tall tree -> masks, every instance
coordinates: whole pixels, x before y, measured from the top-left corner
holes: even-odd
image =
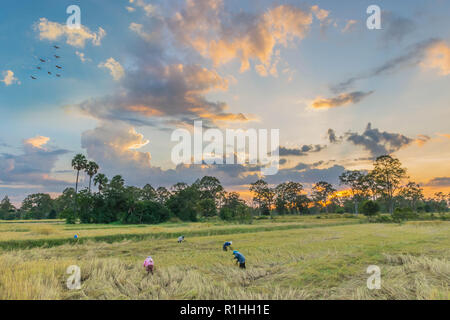
[[[156,196],[157,202],[161,204],[165,204],[168,199],[170,198],[171,194],[171,192],[164,187],[158,187],[156,191]]]
[[[423,188],[420,187],[420,185],[414,182],[408,182],[405,186],[401,188],[400,193],[401,196],[406,200],[410,202],[410,206],[413,211],[416,212],[417,210],[417,203],[418,201],[423,199],[424,197],[423,192]]]
[[[87,160],[85,156],[82,154],[77,154],[72,160],[72,167],[77,171],[76,184],[75,189],[75,193],[79,192],[78,191],[79,173],[82,170],[86,169],[87,164]]]
[[[106,176],[106,175],[100,173],[95,176],[93,182],[94,180],[94,185],[98,185],[99,192],[103,192],[101,191],[106,187],[108,183],[108,179]]]
[[[13,216],[16,209],[12,203],[10,201],[9,197],[6,195],[0,203],[0,219],[11,219]]]
[[[295,209],[297,210],[300,195],[302,194],[303,186],[299,183],[290,181],[286,182],[280,184],[275,188],[276,200],[275,200],[278,212],[283,213],[287,210],[291,211]]]
[[[141,193],[141,199],[144,200],[150,201],[155,200],[156,196],[157,196],[156,193],[155,189],[149,184],[147,184],[142,188]]]
[[[274,200],[275,193],[273,189],[269,186],[267,182],[261,179],[250,185],[250,191],[254,194],[253,201],[257,203],[261,213],[268,212],[271,216],[271,211]]]
[[[195,184],[197,187],[201,194],[202,195],[200,195],[202,199],[211,199],[215,201],[216,206],[219,205],[220,200],[223,198],[224,194],[224,189],[220,182],[217,178],[209,176],[205,176],[200,180],[196,181]]]
[[[97,174],[99,168],[98,164],[93,161],[89,161],[86,165],[85,170],[86,173],[89,177],[89,194],[91,190],[91,185],[92,177]]]
[[[328,213],[328,201],[331,195],[336,192],[336,191],[330,183],[324,181],[320,181],[314,185],[312,189],[312,196],[314,200],[314,201],[325,208],[326,213]]]
[[[384,155],[379,157],[375,160],[374,167],[372,173],[375,180],[378,186],[383,197],[387,200],[389,208],[389,212],[392,214],[394,210],[394,197],[396,193],[401,186],[402,180],[407,177],[406,174],[406,169],[402,168],[401,162],[397,159],[389,155]]]
[[[53,201],[49,194],[38,193],[36,194],[32,194],[28,196],[23,200],[21,210],[25,211],[25,217],[33,219],[44,219],[48,217],[53,208]]]
[[[369,187],[366,183],[366,179],[365,174],[359,171],[355,170],[353,171],[344,171],[339,177],[341,184],[349,187],[352,195],[352,199],[354,203],[354,213],[358,215],[358,204],[367,194]]]

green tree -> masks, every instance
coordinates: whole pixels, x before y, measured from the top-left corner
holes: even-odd
[[[185,186],[176,192],[173,192],[170,197],[166,202],[166,205],[173,214],[180,219],[184,221],[197,221],[197,213],[199,210],[198,204],[200,200],[200,193],[198,189],[194,186]]]
[[[109,182],[107,177],[106,176],[106,175],[100,173],[95,176],[93,182],[94,180],[94,185],[96,186],[98,185],[99,192],[103,192],[101,191],[107,186],[108,182]]]
[[[269,187],[268,183],[261,179],[250,185],[250,190],[253,194],[253,200],[258,206],[260,213],[267,214],[271,215],[271,211],[274,201],[275,193],[273,189]]]
[[[25,211],[25,217],[28,219],[43,219],[47,218],[53,208],[52,201],[50,195],[41,193],[33,194],[28,196],[23,200],[21,210]]]
[[[367,200],[362,203],[361,208],[362,213],[367,216],[371,216],[375,215],[379,212],[380,208],[378,203],[372,200]]]
[[[54,207],[58,214],[59,213],[60,213],[67,209],[72,208],[75,200],[75,189],[71,187],[64,189],[61,195],[57,197],[54,201]]]
[[[344,171],[339,177],[341,184],[349,187],[352,195],[352,199],[354,203],[354,213],[358,215],[358,204],[362,199],[366,198],[369,187],[366,182],[367,180],[365,176],[362,172],[356,170],[354,171]]]
[[[319,205],[325,208],[326,213],[328,213],[328,209],[329,201],[331,195],[336,192],[336,191],[330,183],[324,181],[320,181],[313,186],[312,191],[312,196],[315,202]]]
[[[76,184],[75,189],[75,193],[79,192],[78,191],[79,173],[81,170],[85,170],[87,165],[87,160],[85,156],[81,154],[77,154],[72,160],[72,167],[77,171]]]
[[[90,161],[86,164],[85,171],[86,173],[89,177],[89,192],[91,192],[91,185],[92,177],[97,174],[99,168],[98,164],[92,161]]]
[[[0,219],[5,220],[10,220],[14,218],[15,213],[16,209],[12,203],[11,202],[8,196],[6,195],[2,200],[0,203]]]
[[[275,194],[276,198],[275,200],[277,211],[281,214],[288,212],[292,213],[294,210],[298,212],[299,201],[303,191],[303,186],[299,183],[289,181],[291,182],[280,183],[275,189]]]
[[[406,177],[406,169],[402,168],[401,162],[397,159],[389,155],[384,155],[379,157],[375,160],[374,167],[372,173],[382,195],[387,201],[390,215],[394,210],[394,197],[401,185],[402,180]]]
[[[162,187],[158,187],[156,191],[156,201],[161,204],[165,204],[168,199],[170,198],[171,194],[169,190],[166,189],[168,188]]]
[[[155,189],[149,184],[147,184],[142,188],[141,193],[141,199],[143,200],[152,201],[156,199],[157,195]]]
[[[224,193],[224,189],[220,182],[217,178],[209,176],[205,176],[200,180],[195,182],[196,187],[197,187],[201,194],[202,195],[200,195],[202,199],[211,199],[215,201],[216,205],[218,205]]]
[[[424,199],[423,190],[424,189],[420,187],[420,185],[414,182],[408,182],[405,186],[401,188],[399,193],[401,197],[402,197],[410,203],[410,208],[415,212],[417,212],[417,202]]]

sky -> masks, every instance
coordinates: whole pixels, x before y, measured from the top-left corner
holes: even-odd
[[[175,0],[156,1],[144,0],[41,0],[3,1],[0,16],[0,197],[9,196],[14,203],[20,203],[27,194],[43,192],[56,196],[65,188],[74,185],[76,174],[69,164],[75,154],[82,153],[99,164],[101,172],[110,177],[120,173],[128,185],[170,186],[177,182],[191,183],[205,175],[217,176],[228,190],[245,191],[250,183],[262,177],[272,184],[291,180],[303,183],[306,188],[323,179],[338,186],[338,177],[345,170],[370,170],[374,159],[383,153],[398,157],[408,170],[409,180],[422,184],[427,194],[450,191],[450,20],[450,2],[442,0],[379,1],[356,1]],[[175,129],[184,128],[191,131],[195,121],[201,121],[207,128],[230,129],[280,129],[280,168],[277,174],[265,177],[250,165],[175,165],[170,154],[177,143],[170,138]],[[376,4],[380,9],[381,29],[369,29],[366,24],[368,6]],[[71,14],[66,11],[70,5],[79,5],[81,25],[79,29],[70,29],[66,22]],[[82,175],[81,185],[86,187],[87,179]]]

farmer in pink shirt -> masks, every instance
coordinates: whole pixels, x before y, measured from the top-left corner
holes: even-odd
[[[144,262],[143,266],[144,266],[148,275],[151,272],[153,276],[154,262],[151,256],[148,256]]]

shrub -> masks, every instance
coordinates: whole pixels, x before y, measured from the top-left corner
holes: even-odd
[[[377,214],[379,212],[380,208],[378,203],[371,200],[367,200],[363,202],[361,206],[361,211],[364,215],[369,216],[373,216]]]
[[[383,223],[391,223],[393,222],[393,218],[389,215],[376,215],[371,218],[370,222]]]
[[[65,219],[67,224],[75,224],[77,219],[76,220],[76,215],[74,211],[71,209],[66,209],[62,211],[59,216],[60,218]]]
[[[418,218],[418,214],[413,212],[411,209],[412,208],[396,208],[393,213],[392,217],[395,222],[400,222],[405,220],[409,220]]]

